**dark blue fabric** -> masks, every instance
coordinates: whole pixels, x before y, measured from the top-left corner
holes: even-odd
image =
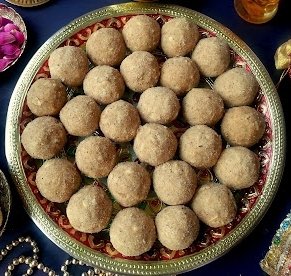
[[[10,182],[13,194],[12,212],[5,232],[0,239],[0,249],[12,240],[20,236],[30,235],[39,244],[41,260],[48,266],[60,273],[60,266],[69,256],[50,241],[37,227],[25,212],[20,199],[15,190],[8,172],[8,168],[4,152],[4,140],[6,116],[9,100],[15,85],[22,71],[35,52],[45,41],[59,29],[75,18],[92,10],[111,4],[125,2],[121,1],[101,0],[97,1],[87,0],[80,1],[72,0],[52,0],[45,5],[33,8],[22,8],[13,6],[22,16],[26,24],[28,33],[28,41],[24,54],[14,66],[5,72],[0,74],[0,167],[6,175]],[[264,25],[253,25],[243,21],[234,11],[233,0],[199,0],[193,1],[181,0],[179,1],[161,1],[165,3],[173,3],[197,10],[218,21],[230,29],[246,42],[263,62],[275,83],[278,81],[281,72],[277,71],[274,66],[273,56],[277,47],[282,43],[291,38],[291,15],[290,0],[281,0],[278,12],[274,19]],[[290,168],[291,160],[287,150],[286,166],[282,182],[276,197],[268,212],[253,232],[230,252],[217,260],[199,269],[185,274],[186,275],[240,275],[244,276],[263,275],[258,263],[264,256],[270,244],[272,237],[291,207],[291,201]],[[285,114],[287,133],[287,142],[290,138],[291,116],[290,106],[291,100],[291,81],[286,79],[280,86],[279,91]],[[0,262],[0,275],[4,275],[4,271],[7,267],[7,262],[12,256],[22,254],[29,254],[28,247],[23,246]],[[11,5],[4,1],[0,0],[0,3]],[[14,275],[21,275],[20,271]],[[78,275],[79,271],[73,274]]]

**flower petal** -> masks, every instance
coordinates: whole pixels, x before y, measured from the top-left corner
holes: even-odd
[[[4,26],[9,23],[14,23],[12,21],[4,17],[0,16],[1,20],[0,18],[0,27],[3,26]]]
[[[24,35],[21,31],[13,30],[9,33],[12,34],[14,36],[18,45],[22,45],[25,39]]]
[[[12,60],[12,61],[18,58],[19,57],[21,52],[19,48],[16,52],[15,50],[15,53],[11,55],[7,55],[3,57],[3,59]]]
[[[11,62],[12,64],[12,60],[2,59],[0,59],[0,72],[2,72]]]
[[[0,46],[0,47],[2,51],[5,56],[11,56],[18,52],[19,51],[20,51],[18,46],[14,44],[5,44],[7,45]]]
[[[4,26],[4,30],[5,32],[9,32],[13,30],[19,30],[18,26],[16,26],[16,25],[12,23],[9,23]]]
[[[12,43],[17,39],[11,34],[6,32],[0,32],[0,45],[4,45]]]

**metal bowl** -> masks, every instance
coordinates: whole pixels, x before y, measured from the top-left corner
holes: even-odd
[[[4,17],[12,21],[15,25],[19,27],[20,31],[24,34],[24,41],[20,49],[20,53],[18,57],[3,70],[0,72],[3,72],[7,70],[9,68],[14,65],[21,56],[24,51],[26,45],[27,39],[27,33],[26,26],[22,18],[13,8],[9,7],[4,4],[0,3],[0,16]]]

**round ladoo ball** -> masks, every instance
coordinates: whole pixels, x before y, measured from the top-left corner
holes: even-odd
[[[225,105],[229,107],[249,105],[252,104],[257,94],[259,86],[257,81],[252,73],[248,72],[243,68],[238,67],[229,70],[217,77],[214,83],[214,91],[218,93],[223,98]]]
[[[165,124],[169,124],[177,118],[180,108],[180,104],[178,99],[175,93],[171,89],[164,87],[152,87],[143,92],[140,97],[137,108],[141,117],[145,122]]]
[[[65,105],[60,112],[60,119],[69,134],[76,136],[87,136],[91,134],[98,128],[101,111],[98,105],[91,97],[84,95],[80,95],[73,98],[69,101]]]
[[[110,199],[106,193],[101,187],[91,184],[92,185],[87,185],[82,188],[70,198],[68,205],[66,210],[68,219],[72,227],[77,230],[86,233],[97,233],[104,229],[108,224],[111,216],[112,210],[112,203]]]
[[[55,79],[60,79],[64,84],[69,86],[73,86],[73,87],[82,85],[84,79],[89,70],[89,62],[85,52],[81,48],[74,46],[65,46],[58,48],[52,52],[49,58],[48,63],[50,71],[51,77]]]
[[[83,88],[85,94],[91,97],[97,102],[104,105],[109,104],[118,100],[123,96],[125,88],[125,84],[124,83],[123,78],[118,70],[112,67],[105,65],[95,66],[92,70],[91,69],[84,79]]]
[[[100,121],[100,128],[105,136],[116,142],[127,142],[132,140],[136,135],[138,129],[140,125],[140,121],[139,114],[136,108],[131,104],[123,100],[119,100],[105,107],[105,108],[101,114]]]
[[[205,38],[200,40],[197,44],[192,54],[192,58],[196,63],[198,67],[201,74],[207,77],[216,77],[226,71],[230,63],[230,50],[228,44],[223,40],[216,37]]]
[[[171,160],[156,167],[153,173],[153,186],[156,193],[160,200],[161,200],[168,205],[174,205],[185,204],[191,200],[195,192],[197,185],[197,179],[196,174],[194,170],[190,165],[183,161],[177,160]]]
[[[94,178],[100,178],[108,176],[111,171],[115,165],[117,160],[117,153],[116,149],[114,145],[108,138],[96,136],[91,136],[86,138],[77,146],[75,158],[77,166],[82,173],[89,177]]]
[[[224,104],[222,98],[218,94],[214,92],[210,89],[200,88],[193,88],[184,98],[182,104],[183,115],[186,121],[191,125],[204,125],[213,126],[223,117],[224,113]]]
[[[257,181],[259,177],[260,167],[260,163],[258,157],[255,153],[248,149],[244,147],[236,146],[238,147],[230,147],[224,150],[221,155],[217,163],[214,168],[215,174],[221,183],[227,186],[232,189],[242,189],[247,188],[253,185]]]
[[[126,48],[124,40],[122,34],[117,30],[113,28],[100,28],[100,29],[92,33],[86,43],[86,51],[89,58],[95,65],[105,65],[114,66],[119,65],[126,55]]]
[[[171,250],[182,250],[188,248],[196,239],[199,233],[200,226],[199,221],[197,217],[193,211],[189,208],[185,206],[181,205],[175,206],[168,206],[158,213],[155,219],[155,222],[157,230],[158,239],[163,245]]]
[[[174,134],[170,129],[165,126],[153,123],[147,123],[139,128],[138,132],[134,141],[134,150],[137,156],[141,162],[146,162],[152,166],[156,166],[168,161],[173,158],[177,149],[177,140]]]
[[[239,146],[250,147],[254,145],[259,142],[263,135],[265,130],[265,121],[263,115],[253,108],[248,106],[243,106],[239,107],[234,107],[229,109],[226,113],[222,121],[221,126],[221,131],[222,135],[229,144],[233,146]]]
[[[203,185],[199,188],[197,190],[192,201],[191,206],[194,211],[200,220],[207,225],[214,228],[223,226],[229,223],[234,219],[236,215],[237,209],[236,203],[233,195],[229,189],[225,185],[219,184],[209,183]]]
[[[50,116],[58,115],[60,111],[67,101],[67,97],[66,88],[59,79],[40,78],[33,83],[30,88],[27,94],[27,104],[32,113],[37,116],[41,116],[52,115]]]
[[[117,214],[112,223],[110,229],[110,240],[114,248],[121,253],[126,256],[138,256],[150,250],[154,243],[156,239],[156,231],[155,227],[154,220],[143,211],[134,207],[126,208],[122,210]]]
[[[122,32],[125,42],[128,48],[132,51],[146,51],[150,52],[154,50],[158,45],[160,41],[160,37],[161,33],[160,26],[156,20],[146,15],[138,15],[132,17],[124,26]]]
[[[135,92],[141,93],[147,89],[156,85],[159,79],[160,73],[159,65],[156,58],[151,53],[143,51],[135,51],[123,60],[120,66],[120,71],[124,79],[125,83],[129,88]]]
[[[23,132],[21,136],[21,141],[24,148],[27,152],[32,158],[41,159],[49,159],[57,155],[62,150],[65,145],[67,141],[67,135],[64,127],[60,121],[53,117],[47,116],[42,116],[44,117],[39,117],[28,123]]]
[[[35,182],[42,196],[49,200],[53,202],[62,203],[70,199],[71,196],[79,189],[81,182],[81,177],[75,166],[71,162],[66,159],[51,159],[46,161],[39,169],[36,174],[36,178]]]
[[[207,126],[203,125],[197,125],[187,129],[185,133],[181,136],[180,141],[180,158],[196,168],[209,168],[215,165],[221,153],[222,149],[222,144],[221,137],[211,128]]]
[[[172,57],[174,58],[167,59],[164,63],[161,69],[161,74],[160,81],[161,85],[167,87],[171,89],[178,95],[183,95],[185,94],[194,87],[198,86],[200,77],[199,71],[194,61],[187,57]]]
[[[199,34],[197,25],[189,20],[185,18],[174,18],[164,24],[161,30],[161,46],[164,53],[169,57],[179,56],[183,56],[189,53],[193,50],[197,43],[199,39]]]
[[[115,166],[109,175],[107,181],[107,183],[109,190],[113,196],[122,206],[126,207],[130,207],[135,205],[145,200],[148,194],[151,184],[151,180],[149,172],[143,167],[137,163],[133,162],[122,162]]]

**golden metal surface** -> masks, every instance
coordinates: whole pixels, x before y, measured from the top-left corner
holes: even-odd
[[[5,0],[8,2],[14,5],[24,7],[32,7],[41,5],[46,3],[50,1],[51,0]]]
[[[285,146],[286,140],[284,119],[280,101],[273,83],[265,68],[250,48],[228,29],[217,22],[204,15],[189,9],[172,5],[141,3],[127,3],[101,8],[78,18],[63,28],[48,40],[36,53],[26,67],[15,87],[9,106],[6,129],[6,154],[12,175],[27,211],[39,228],[53,241],[64,250],[73,256],[87,263],[105,270],[120,274],[145,275],[166,275],[179,273],[194,269],[210,262],[224,254],[245,237],[251,231],[264,215],[277,191],[282,176],[285,158]],[[271,119],[273,127],[273,149],[272,164],[262,194],[252,209],[234,230],[215,244],[208,247],[192,255],[167,261],[150,262],[142,261],[134,261],[119,259],[114,259],[88,248],[68,235],[53,222],[38,203],[27,184],[20,156],[21,149],[19,127],[23,104],[28,90],[39,68],[49,56],[52,51],[68,38],[85,27],[109,17],[119,16],[127,14],[139,14],[156,13],[176,17],[186,17],[205,29],[216,32],[217,36],[225,40],[239,55],[245,59],[256,77],[269,104],[271,113]]]

